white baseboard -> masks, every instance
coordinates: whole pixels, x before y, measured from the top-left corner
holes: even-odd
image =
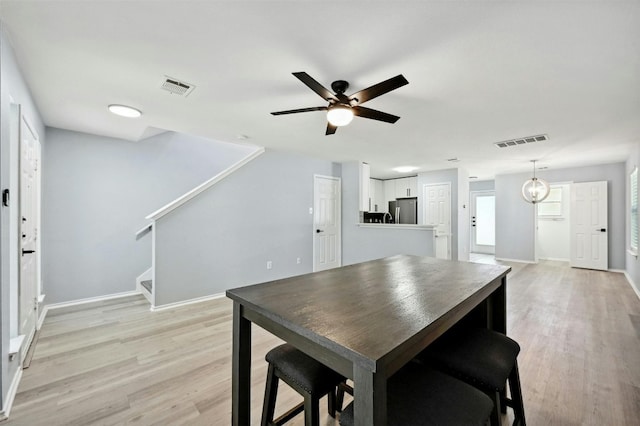
[[[627,272],[628,271],[622,271],[624,274],[631,287],[639,299],[640,299],[640,288],[635,284],[630,276]]]
[[[562,262],[568,262],[571,260],[567,258],[539,258],[539,260],[557,261]]]
[[[535,264],[538,262],[518,259],[500,258],[496,257],[495,260],[500,261],[512,262],[521,263],[531,264]]]
[[[158,306],[152,306],[150,311],[158,311],[176,308],[188,305],[202,302],[221,298],[225,297],[225,293],[219,293],[217,294],[211,295],[184,301],[172,303],[164,305]]]
[[[117,293],[113,294],[95,297],[82,299],[78,299],[73,301],[66,302],[56,303],[45,305],[45,310],[59,309],[61,308],[84,304],[89,303],[109,300],[137,295],[141,293],[138,291],[129,291],[127,292]]]
[[[23,371],[21,367],[19,366],[13,379],[8,390],[6,399],[3,405],[6,408],[2,411],[0,411],[0,421],[5,420],[9,417],[11,409],[17,393],[18,387],[22,377]]]

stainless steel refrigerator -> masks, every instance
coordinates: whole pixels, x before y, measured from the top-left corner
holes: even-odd
[[[411,198],[400,198],[389,202],[389,213],[392,215],[393,223],[408,224],[417,224],[417,200],[416,196]]]

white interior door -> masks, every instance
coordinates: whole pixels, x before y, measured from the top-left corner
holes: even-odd
[[[471,251],[477,253],[495,254],[495,191],[471,192]]]
[[[20,334],[25,335],[25,343],[22,348],[22,360],[28,349],[36,329],[38,294],[38,260],[39,248],[38,239],[40,208],[39,197],[39,180],[38,169],[40,153],[40,148],[37,136],[23,118],[21,121],[20,138],[20,228],[19,259],[20,263],[19,290],[19,302]]]
[[[319,271],[333,268],[341,266],[341,180],[338,178],[322,176],[314,176],[314,222],[313,235],[314,257],[314,271]]]
[[[442,184],[427,184],[423,186],[423,191],[425,203],[424,212],[424,224],[435,226],[434,233],[434,239],[435,257],[442,259],[451,259],[451,192],[450,183],[444,183]]]
[[[572,267],[576,267],[603,270],[608,270],[608,236],[607,181],[597,182],[575,183],[571,185],[570,230],[571,235],[570,250],[570,263]]]

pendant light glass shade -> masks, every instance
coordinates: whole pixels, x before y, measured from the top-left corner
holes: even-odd
[[[522,195],[525,200],[526,201],[533,204],[539,203],[548,197],[550,192],[550,188],[549,184],[545,181],[541,179],[536,178],[535,173],[535,160],[533,160],[533,177],[525,182],[522,187]]]
[[[351,122],[354,116],[353,112],[349,106],[338,104],[329,108],[327,114],[327,120],[333,125],[338,127],[347,125]]]

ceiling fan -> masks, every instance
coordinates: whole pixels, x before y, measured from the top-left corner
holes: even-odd
[[[365,102],[408,84],[406,78],[401,74],[362,90],[348,96],[344,94],[349,86],[349,82],[342,80],[334,81],[331,85],[334,94],[319,83],[305,72],[296,72],[292,74],[308,87],[324,99],[329,102],[329,106],[322,106],[274,112],[271,115],[280,115],[316,111],[327,111],[327,118],[328,122],[325,135],[335,134],[337,127],[349,124],[355,115],[356,116],[394,124],[400,117],[383,112],[361,106]]]

